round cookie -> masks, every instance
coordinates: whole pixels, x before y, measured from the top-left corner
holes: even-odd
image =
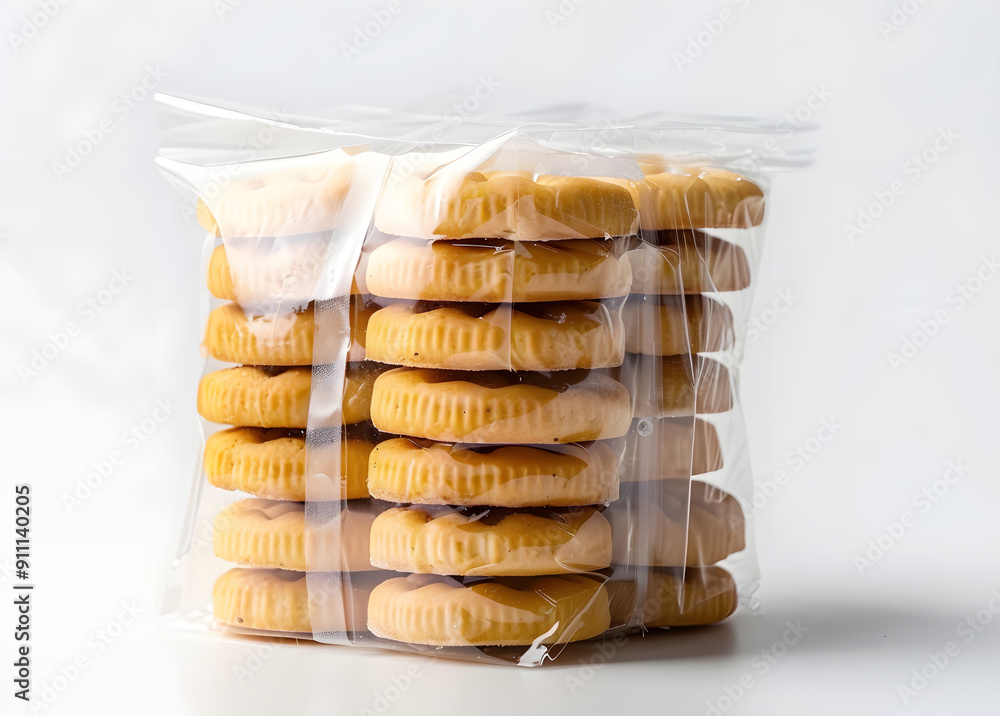
[[[283,306],[305,306],[315,298],[315,287],[325,266],[325,255],[329,242],[314,240],[300,244],[286,244],[265,250],[256,246],[244,248],[229,241],[229,252],[226,246],[216,246],[210,258],[207,275],[207,286],[211,294],[217,298],[238,303],[245,306],[268,306],[268,314]],[[362,293],[356,280],[352,284],[351,295]],[[232,264],[229,259],[229,253],[237,257]]]
[[[604,179],[563,176],[534,176],[524,171],[467,172],[444,166],[432,172],[413,171],[409,177],[387,182],[375,215],[375,227],[385,234],[426,239],[502,238],[527,241],[614,237],[632,234],[639,222],[629,189]]]
[[[726,412],[733,407],[734,402],[729,371],[721,362],[699,356],[681,355],[661,357],[629,354],[621,370],[621,380],[635,397],[635,417],[675,417]]]
[[[614,451],[604,442],[541,447],[525,445],[481,447],[408,438],[397,438],[380,443],[370,454],[368,470],[368,488],[375,498],[396,503],[500,506],[513,508],[540,506],[576,506],[608,503],[618,498],[618,460]]]
[[[199,384],[197,410],[205,419],[216,423],[250,427],[302,429],[307,428],[311,382],[311,367],[279,368],[260,366],[241,366],[207,373]],[[366,363],[348,364],[345,373],[344,395],[342,407],[342,423],[353,424],[370,419],[371,398],[375,380],[385,367]]]
[[[714,564],[745,548],[745,519],[738,502],[731,495],[702,482],[667,481],[659,483],[663,487],[653,499],[620,500],[609,507],[604,514],[612,526],[613,563],[657,567],[691,566]]]
[[[708,292],[722,292],[743,290],[749,286],[751,281],[749,262],[743,249],[730,242],[697,233],[693,241],[689,235],[682,235],[678,243],[660,246],[645,244],[627,252],[625,256],[630,265],[632,276],[630,292],[634,294],[696,294]]]
[[[609,594],[612,627],[632,625],[636,616],[644,628],[661,628],[703,626],[723,621],[734,612],[738,605],[738,595],[735,583],[731,575],[720,566],[678,568],[662,570],[645,569],[640,577],[621,579],[614,577],[606,584]],[[636,610],[641,588],[644,599],[640,609]]]
[[[565,371],[552,376],[534,373],[488,372],[474,373],[411,368],[397,368],[382,374],[376,381],[372,397],[372,421],[380,431],[447,442],[490,443],[568,443],[620,437],[628,430],[631,420],[628,392],[622,384],[599,371]]]
[[[625,350],[629,352],[663,356],[720,351],[728,349],[733,345],[733,316],[729,308],[723,303],[701,295],[681,296],[632,296],[621,311],[625,327]]]
[[[397,238],[372,250],[367,266],[366,281],[368,291],[380,297],[416,300],[495,303],[508,303],[587,300],[618,297],[628,293],[631,280],[630,266],[622,254],[623,242],[616,240],[566,240],[554,242],[517,242],[498,239],[480,239],[459,241],[433,241]]]
[[[762,189],[745,177],[726,170],[707,167],[672,164],[663,160],[639,157],[639,164],[646,177],[638,183],[619,179],[613,180],[629,190],[636,205],[640,208],[642,230],[667,230],[701,228],[751,227],[762,223],[764,212],[764,195]]]
[[[470,576],[529,576],[598,570],[611,564],[611,531],[606,519],[592,507],[562,511],[516,512],[494,509],[483,512],[469,513],[445,507],[400,507],[387,510],[377,517],[371,529],[370,558],[374,567],[404,572]]]
[[[223,489],[243,491],[258,497],[276,500],[306,501],[305,457],[306,441],[304,432],[295,430],[238,427],[216,432],[209,436],[205,444],[204,464],[208,483]],[[341,441],[341,461],[345,474],[340,490],[333,490],[333,482],[315,481],[314,485],[329,485],[331,489],[323,491],[311,488],[307,499],[319,500],[359,499],[369,497],[367,486],[367,466],[374,443],[362,438],[348,437]]]
[[[298,502],[274,501],[257,498],[248,498],[229,505],[216,516],[213,527],[213,545],[216,556],[227,561],[257,567],[278,568],[296,571],[336,572],[345,571],[367,571],[372,569],[369,559],[370,530],[378,508],[372,504],[351,503],[351,507],[342,509],[331,519],[320,526],[307,527],[304,504]]]
[[[217,623],[243,631],[281,632],[270,636],[312,637],[315,632],[350,632],[367,630],[367,611],[369,594],[375,586],[387,577],[383,572],[355,573],[343,577],[337,574],[314,574],[307,578],[304,572],[239,567],[228,570],[216,580],[213,590],[213,615]]]
[[[622,320],[618,309],[595,302],[576,302],[523,304],[494,306],[487,304],[394,304],[381,309],[372,315],[367,328],[367,356],[370,360],[396,365],[461,370],[557,371],[581,368],[601,368],[621,365],[624,356]]]
[[[313,350],[315,327],[314,310],[312,306],[300,311],[288,311],[249,318],[239,304],[229,303],[214,309],[209,315],[205,333],[204,346],[209,356],[221,361],[249,365],[280,366],[306,366],[313,364]],[[351,345],[347,358],[348,362],[364,360],[365,333],[368,320],[379,306],[356,297],[351,299],[350,314]]]
[[[718,433],[713,425],[702,420],[689,418],[670,418],[636,419],[628,435],[623,439],[621,481],[626,482],[636,482],[666,479],[682,479],[722,469],[723,459]]]
[[[607,629],[610,623],[607,592],[601,579],[592,576],[568,575],[480,580],[466,584],[449,578],[432,575],[415,575],[386,580],[373,589],[369,599],[368,628],[374,635],[391,640],[436,646],[505,646],[562,643],[593,638]]]

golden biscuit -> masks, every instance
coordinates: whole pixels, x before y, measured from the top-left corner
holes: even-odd
[[[628,293],[631,273],[629,264],[622,254],[623,242],[616,240],[567,240],[552,242],[517,242],[494,239],[454,241],[433,241],[399,238],[390,241],[372,251],[367,267],[366,282],[368,291],[380,297],[418,300],[497,303],[586,300],[619,297]]]
[[[618,498],[618,458],[604,442],[558,446],[533,446],[523,445],[492,447],[444,443],[408,438],[398,438],[380,443],[370,454],[368,472],[368,488],[373,496],[384,501],[403,503],[519,507],[606,504]]]
[[[729,349],[733,343],[733,315],[725,304],[707,297],[698,295],[682,296],[633,296],[623,307],[622,312],[625,328],[625,349],[630,353],[640,353],[652,355],[673,355],[719,351]]]
[[[428,369],[397,368],[382,374],[376,381],[372,397],[372,420],[377,429],[386,432],[447,442],[487,443],[560,443],[581,442],[623,436],[628,429],[631,421],[628,392],[621,383],[597,371],[565,371],[552,376],[534,373],[437,371]]]
[[[528,172],[508,171],[470,172],[459,174],[447,167],[425,176],[423,172],[415,172],[408,178],[389,182],[383,193],[375,217],[375,227],[385,234],[426,239],[503,238],[525,241],[615,237],[634,233],[638,217],[629,189],[601,179],[564,176],[540,176],[534,179]]]
[[[379,515],[371,529],[370,557],[372,565],[379,568],[405,572],[471,576],[528,576],[587,571],[605,568],[611,564],[611,532],[607,520],[592,507],[562,511],[516,512],[496,509],[470,513],[447,507],[392,508]]]
[[[199,386],[197,407],[200,414],[211,422],[249,427],[303,429],[307,428],[311,383],[311,367],[273,368],[261,366],[240,366],[208,373],[202,379]],[[385,369],[377,364],[355,363],[346,367],[341,421],[346,425],[369,420],[372,393],[375,379]]]
[[[292,311],[249,318],[239,306],[230,302],[210,312],[205,334],[204,345],[209,356],[221,361],[250,365],[281,366],[303,366],[312,364],[315,327],[314,310],[312,306],[300,311]],[[380,307],[357,298],[351,300],[350,317],[351,344],[347,360],[359,361],[364,359],[365,333],[368,319]]]
[[[312,637],[314,633],[367,631],[368,598],[372,589],[387,578],[387,572],[354,573],[343,577],[337,574],[311,574],[307,580],[306,573],[271,569],[235,568],[229,570],[217,579],[213,591],[213,614],[217,623],[238,629],[285,633],[272,636]]]
[[[621,480],[627,482],[685,478],[718,470],[723,467],[723,458],[718,433],[713,425],[702,420],[688,418],[675,418],[636,419],[628,435],[624,439]]]
[[[296,571],[367,571],[372,569],[369,559],[370,530],[378,509],[377,504],[353,502],[339,510],[336,503],[325,503],[334,507],[332,517],[307,528],[304,503],[248,498],[229,505],[216,516],[213,529],[213,543],[216,556],[227,561],[257,567],[278,568]]]
[[[743,176],[725,170],[706,167],[677,165],[662,160],[646,161],[640,159],[639,164],[646,177],[642,181],[634,182],[618,179],[612,180],[629,190],[636,205],[640,209],[642,229],[659,230],[702,228],[751,227],[761,224],[764,213],[764,195],[761,188]]]
[[[681,232],[670,236],[672,243],[656,246],[645,243],[625,254],[632,272],[631,294],[695,294],[707,292],[737,291],[747,288],[751,281],[749,261],[743,249],[733,243],[699,233],[691,234]]]
[[[204,466],[209,483],[222,489],[243,491],[258,497],[276,500],[306,501],[305,459],[306,441],[304,433],[299,430],[269,429],[238,427],[216,432],[209,436],[205,445]],[[369,497],[367,486],[367,465],[374,443],[362,438],[348,437],[341,441],[341,463],[345,476],[339,490],[333,490],[334,482],[325,482],[331,489],[323,490],[310,488],[308,500],[359,499]],[[315,481],[312,485],[323,486],[324,481]]]
[[[742,510],[734,497],[705,483],[677,480],[654,483],[661,487],[650,495],[613,503],[604,513],[612,526],[613,561],[617,564],[663,567],[707,565],[716,563],[745,548],[745,520]]]
[[[663,570],[642,569],[641,575],[630,574],[624,579],[618,579],[616,574],[606,585],[610,595],[611,627],[640,624],[646,628],[660,628],[700,626],[716,623],[730,616],[737,609],[738,601],[736,586],[731,575],[720,566],[678,568]],[[637,604],[640,594],[645,597],[642,604]]]
[[[729,371],[722,363],[701,356],[682,355],[661,357],[629,354],[621,370],[621,380],[635,397],[635,417],[674,417],[725,412],[731,409],[734,403]]]
[[[302,249],[303,256],[290,255],[287,249],[253,253],[239,251],[240,260],[238,269],[230,264],[225,246],[218,246],[213,250],[208,267],[207,284],[210,293],[217,298],[238,303],[242,300],[244,305],[272,305],[276,311],[279,306],[294,305],[305,305],[315,298],[315,289],[324,267],[323,259],[327,242],[323,242],[323,249],[306,247]],[[351,293],[355,295],[361,293],[356,279],[352,284]]]
[[[373,634],[391,640],[437,646],[502,646],[563,643],[591,638],[605,631],[610,623],[607,592],[599,576],[569,575],[478,580],[464,584],[454,579],[432,575],[412,575],[384,581],[372,590],[369,601],[368,627]]]
[[[493,306],[488,304],[394,304],[372,314],[367,331],[367,356],[370,360],[402,366],[464,370],[556,371],[580,368],[601,368],[621,365],[624,355],[622,320],[618,309],[594,302],[543,303]]]

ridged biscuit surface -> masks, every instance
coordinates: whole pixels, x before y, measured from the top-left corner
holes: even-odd
[[[614,237],[632,234],[638,223],[638,215],[628,189],[605,180],[586,177],[536,176],[520,171],[461,172],[447,166],[428,174],[418,171],[408,178],[388,182],[375,215],[375,225],[383,233],[399,236],[432,239],[503,238],[527,241]]]
[[[549,446],[514,445],[481,447],[408,438],[397,438],[380,443],[371,453],[368,471],[368,487],[374,497],[391,502],[423,504],[478,505],[511,507],[591,505],[611,502],[618,497],[618,460],[616,454],[603,442]]]
[[[350,503],[328,520],[307,528],[304,504],[295,502],[248,498],[229,505],[216,516],[213,529],[213,543],[216,556],[227,561],[258,567],[279,568],[288,570],[330,572],[372,570],[368,553],[371,525],[375,518],[376,506]]]
[[[243,491],[258,497],[276,500],[306,501],[305,461],[306,441],[303,431],[238,427],[213,433],[206,441],[204,462],[206,475],[210,484],[223,489]],[[349,437],[341,441],[341,464],[344,475],[340,490],[335,490],[332,482],[315,481],[314,485],[330,485],[329,490],[310,489],[309,500],[357,499],[369,497],[367,486],[367,468],[369,457],[374,445],[366,439]]]
[[[596,302],[565,302],[491,306],[487,304],[394,304],[372,314],[367,331],[367,356],[370,360],[403,366],[465,370],[559,371],[580,368],[601,368],[621,365],[624,353],[622,320],[618,309]]]
[[[516,242],[497,239],[478,239],[459,241],[433,241],[397,238],[373,250],[367,265],[366,284],[371,293],[381,297],[418,300],[497,303],[583,300],[618,297],[628,293],[631,273],[629,264],[622,254],[623,243],[616,240],[568,240],[553,242]]]
[[[636,296],[627,301],[622,311],[625,328],[625,349],[630,353],[639,353],[653,355],[677,355],[691,353],[714,352],[729,349],[733,343],[733,316],[729,308],[723,303],[701,295],[682,296]]]
[[[681,234],[678,242],[660,246],[646,244],[625,253],[632,272],[631,294],[695,294],[707,292],[719,292],[736,291],[747,288],[751,281],[749,262],[743,249],[733,243],[701,234]]]
[[[502,646],[563,643],[591,638],[606,630],[610,623],[607,592],[600,578],[576,575],[489,579],[466,584],[444,577],[429,575],[412,575],[384,581],[372,591],[369,602],[369,629],[374,635],[397,641],[438,646]]]
[[[311,367],[277,368],[258,366],[241,366],[207,373],[201,380],[198,393],[198,412],[210,422],[248,427],[305,429],[307,425],[311,387]],[[375,379],[385,369],[377,365],[355,363],[346,366],[342,410],[342,422],[350,425],[370,419],[371,398]]]
[[[569,443],[619,437],[628,430],[631,420],[628,392],[621,383],[597,371],[564,371],[551,376],[534,373],[441,371],[412,368],[397,368],[382,374],[376,381],[372,399],[372,421],[378,429],[387,432],[448,442],[489,443]]]
[[[731,575],[721,567],[711,566],[664,570],[644,570],[641,576],[620,580],[613,577],[606,585],[609,592],[612,627],[632,624],[636,620],[647,628],[660,628],[702,626],[719,622],[731,615],[738,607],[738,597],[735,583]]]
[[[611,564],[611,532],[607,520],[591,507],[562,511],[513,512],[496,509],[469,513],[451,508],[410,507],[389,509],[378,516],[372,526],[370,550],[371,564],[379,568],[405,572],[473,576],[528,576],[587,571],[605,568]]]

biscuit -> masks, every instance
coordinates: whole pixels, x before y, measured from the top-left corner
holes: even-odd
[[[238,177],[226,177],[229,181],[223,186],[212,183],[198,200],[197,217],[200,224],[216,236],[257,238],[308,234],[328,231],[351,221],[361,211],[366,211],[364,194],[375,194],[384,179],[385,158],[374,152],[358,151],[364,147],[350,147],[296,157],[295,168],[280,169],[262,162],[259,170],[250,163],[241,164],[245,171]]]
[[[389,235],[430,239],[502,238],[526,241],[613,237],[633,234],[638,224],[638,215],[628,188],[597,178],[561,176],[537,176],[521,171],[456,172],[447,166],[428,173],[418,169],[410,177],[388,182],[373,220],[378,230]]]
[[[285,633],[271,636],[285,635],[299,637],[311,637],[314,633],[367,631],[368,598],[372,589],[388,575],[382,572],[354,573],[345,578],[335,574],[311,574],[308,579],[303,572],[238,567],[229,570],[218,578],[213,589],[213,614],[217,623],[238,629]]]
[[[685,296],[633,296],[623,307],[622,312],[625,328],[625,350],[631,353],[640,353],[652,355],[670,355],[722,351],[730,348],[733,343],[733,314],[725,304],[705,296],[689,295]]]
[[[238,427],[216,432],[209,436],[205,443],[204,465],[208,482],[214,486],[228,490],[238,490],[266,499],[302,501],[307,500],[305,459],[306,441],[305,434],[298,430],[272,429]],[[339,490],[333,490],[334,482],[315,480],[314,486],[328,485],[331,489],[310,488],[308,500],[359,499],[369,497],[367,486],[367,465],[374,443],[362,438],[348,437],[340,442],[342,470],[345,474]]]
[[[707,167],[676,165],[661,160],[645,161],[641,157],[638,164],[646,176],[642,181],[634,182],[618,179],[612,180],[629,190],[635,203],[640,209],[642,230],[748,227],[760,225],[764,214],[764,195],[762,189],[745,177],[726,170]]]
[[[660,246],[645,244],[627,252],[624,256],[630,265],[632,275],[631,290],[632,294],[695,294],[707,292],[722,292],[743,290],[749,286],[751,281],[750,267],[745,251],[735,244],[697,232],[693,237],[689,234],[682,234],[678,243]]]
[[[644,419],[636,419],[628,435],[622,439],[624,443],[621,465],[621,481],[628,482],[685,478],[718,470],[723,467],[723,458],[718,433],[713,425],[702,420],[688,418],[658,418],[646,421],[645,429],[640,424]]]
[[[313,242],[300,247],[285,244],[267,250],[259,247],[235,248],[230,241],[230,250],[236,258],[230,263],[226,246],[215,246],[208,265],[207,286],[214,297],[246,306],[270,306],[269,313],[287,306],[305,306],[316,297],[316,288],[325,267],[325,256],[329,246],[329,241]],[[361,293],[358,283],[354,279],[351,290],[352,296]]]
[[[213,527],[213,545],[216,556],[227,561],[257,567],[278,568],[295,571],[367,571],[372,569],[369,559],[370,532],[377,508],[374,504],[351,503],[320,524],[307,526],[304,504],[298,502],[274,501],[249,497],[229,505],[216,516]]]
[[[739,605],[735,581],[726,570],[718,566],[677,568],[664,570],[643,570],[643,574],[637,578],[618,579],[614,576],[606,585],[609,595],[612,627],[630,625],[637,619],[644,628],[660,628],[702,626],[719,622],[731,615]],[[641,592],[644,599],[641,605],[637,604]]]
[[[612,527],[613,562],[617,564],[663,567],[708,565],[716,563],[745,548],[745,518],[738,502],[733,496],[705,483],[676,480],[657,483],[660,487],[652,495],[614,502],[604,513]]]
[[[391,640],[436,646],[505,646],[562,643],[593,638],[607,629],[610,623],[607,592],[600,578],[594,576],[568,575],[480,580],[465,584],[450,578],[432,575],[415,575],[386,580],[372,590],[369,601],[368,628],[374,635]]]
[[[540,447],[523,445],[490,447],[435,442],[408,438],[397,438],[380,443],[370,454],[368,472],[368,488],[373,496],[384,501],[403,503],[519,507],[606,504],[618,498],[618,457],[605,442]]]
[[[210,311],[203,344],[209,356],[221,361],[248,365],[271,366],[304,366],[312,364],[315,327],[314,310],[312,305],[303,310],[248,317],[240,305],[229,303]],[[351,300],[350,317],[351,346],[347,358],[348,362],[364,360],[365,332],[368,319],[380,306],[356,298]]]
[[[621,370],[621,380],[635,397],[635,417],[675,417],[725,412],[733,408],[734,402],[729,371],[721,362],[699,356],[682,355],[661,357],[629,354]]]
[[[594,302],[539,303],[495,306],[488,304],[428,304],[421,302],[415,305],[395,304],[383,308],[372,315],[367,328],[367,356],[370,360],[402,366],[464,370],[556,371],[580,368],[600,368],[620,365],[624,357],[623,328],[619,309]]]
[[[197,405],[199,414],[211,422],[246,427],[303,429],[307,428],[311,383],[311,367],[277,368],[262,366],[241,366],[207,373],[199,384]],[[342,411],[342,423],[350,425],[370,419],[371,398],[375,380],[385,368],[364,362],[346,365]]]
[[[515,512],[498,509],[470,512],[444,507],[400,507],[387,510],[378,516],[371,528],[370,559],[374,567],[404,572],[470,576],[529,576],[587,571],[605,568],[611,564],[611,531],[606,519],[592,507],[560,511]]]
[[[552,242],[517,242],[494,239],[465,240],[460,242],[419,240],[400,238],[385,243],[372,251],[367,266],[366,278],[367,290],[380,297],[417,300],[496,303],[588,300],[623,296],[629,292],[631,269],[623,254],[623,242],[615,240],[567,240]]]
[[[631,422],[629,393],[622,384],[602,373],[594,371],[565,371],[552,376],[534,373],[488,372],[474,373],[411,368],[396,368],[381,375],[376,381],[372,397],[372,421],[377,429],[386,432],[447,442],[490,443],[572,443],[624,436]]]

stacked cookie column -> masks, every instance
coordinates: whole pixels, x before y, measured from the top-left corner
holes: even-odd
[[[615,626],[669,627],[708,624],[725,618],[737,608],[736,586],[729,572],[715,565],[745,547],[744,515],[737,499],[717,485],[724,464],[719,435],[713,422],[699,416],[719,416],[734,408],[733,385],[726,365],[733,347],[733,316],[725,298],[748,287],[750,279],[747,257],[738,246],[709,235],[698,229],[751,225],[761,191],[749,182],[728,172],[674,166],[667,168],[647,165],[636,199],[642,213],[642,239],[628,255],[633,274],[631,293],[624,310],[627,355],[622,378],[634,395],[635,421],[625,446],[622,499],[606,512],[613,527],[616,565],[610,588]]]
[[[309,499],[348,500],[356,506],[320,529],[307,528],[304,505],[306,498],[306,434],[312,383],[314,309],[310,294],[326,243],[326,236],[230,239],[213,250],[207,278],[211,295],[226,302],[210,312],[203,345],[210,359],[238,365],[206,373],[199,386],[198,410],[208,422],[231,426],[207,436],[203,468],[211,486],[252,495],[227,505],[214,519],[213,546],[218,558],[241,565],[224,573],[215,583],[213,598],[215,622],[227,627],[309,637],[315,630],[349,631],[355,622],[365,623],[362,600],[358,600],[359,614],[345,614],[343,584],[364,585],[362,575],[349,582],[336,576],[346,572],[369,573],[368,535],[374,516],[366,486],[367,459],[374,446],[372,429],[356,431],[341,442],[342,479],[330,483],[325,494],[310,494]],[[341,417],[345,425],[363,426],[369,420],[371,392],[380,367],[363,362],[363,336],[368,317],[377,308],[358,294],[351,297],[351,344]],[[317,595],[306,587],[307,555],[309,570],[329,573],[329,593]],[[198,211],[208,229],[220,234],[212,216],[205,210]],[[238,193],[233,198],[249,216],[255,212]],[[299,187],[306,197],[321,187]],[[298,287],[289,297],[288,286]]]
[[[624,339],[619,310],[630,279],[616,236],[631,232],[635,215],[628,193],[604,181],[556,178],[554,189],[523,175],[469,173],[447,192],[429,180],[409,193],[435,205],[409,207],[415,217],[434,214],[434,232],[397,214],[381,217],[386,236],[371,251],[365,279],[372,294],[397,301],[372,315],[367,336],[368,358],[395,366],[375,380],[371,417],[377,429],[402,436],[379,444],[371,455],[367,482],[372,496],[401,505],[381,513],[371,528],[371,564],[410,575],[384,581],[370,595],[369,630],[384,639],[430,646],[525,646],[573,641],[601,634],[610,622],[604,577],[590,574],[611,564],[611,531],[599,508],[618,497],[618,459],[605,440],[625,435],[631,420],[629,395],[607,371],[621,365]],[[546,240],[558,220],[591,228],[593,238]],[[532,211],[539,211],[555,190],[564,202],[545,217],[511,210],[520,197],[534,197]]]

